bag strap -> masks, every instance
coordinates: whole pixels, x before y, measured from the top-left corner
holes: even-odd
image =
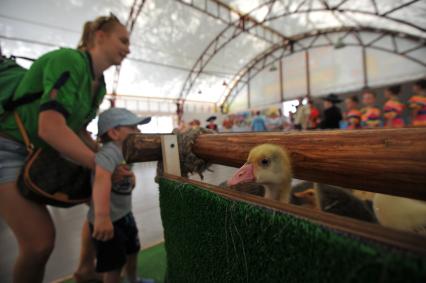
[[[32,154],[34,150],[34,146],[31,142],[28,135],[26,130],[20,117],[16,110],[15,112],[14,110],[14,116],[18,127],[21,135],[24,141],[28,154],[30,155]]]

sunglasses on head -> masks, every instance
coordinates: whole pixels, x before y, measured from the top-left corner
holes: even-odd
[[[102,30],[103,27],[108,23],[115,22],[119,22],[119,19],[112,13],[111,12],[109,16],[104,16],[97,19],[94,23],[94,29],[95,31]]]

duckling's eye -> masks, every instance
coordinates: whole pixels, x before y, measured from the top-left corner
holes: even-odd
[[[262,162],[260,162],[263,167],[265,167],[269,166],[270,162],[270,160],[265,158],[260,161]]]

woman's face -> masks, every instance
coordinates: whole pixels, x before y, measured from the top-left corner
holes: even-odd
[[[102,41],[102,50],[104,51],[106,59],[109,61],[110,65],[120,65],[123,60],[130,52],[129,46],[130,44],[129,38],[129,34],[126,28],[120,24],[116,24],[111,32],[108,33],[104,33],[104,37]]]

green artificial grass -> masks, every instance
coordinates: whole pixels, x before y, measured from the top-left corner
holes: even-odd
[[[150,278],[155,279],[155,283],[160,283],[164,282],[165,275],[166,271],[166,253],[164,243],[162,243],[146,249],[139,253],[138,260],[138,273],[140,277],[146,278]]]
[[[242,202],[233,201],[190,184],[185,184],[162,178],[160,182],[160,203],[167,255],[167,275],[170,282],[268,282],[340,282],[426,282],[426,258],[381,246],[376,243],[362,241],[352,235],[344,235],[313,223],[284,213],[277,212]]]
[[[140,277],[147,278],[155,279],[155,283],[163,283],[164,281],[166,270],[166,254],[165,250],[164,243],[159,244],[143,250],[139,253],[138,258],[138,273]],[[74,279],[67,279],[69,280],[59,281],[62,283],[75,283]]]

